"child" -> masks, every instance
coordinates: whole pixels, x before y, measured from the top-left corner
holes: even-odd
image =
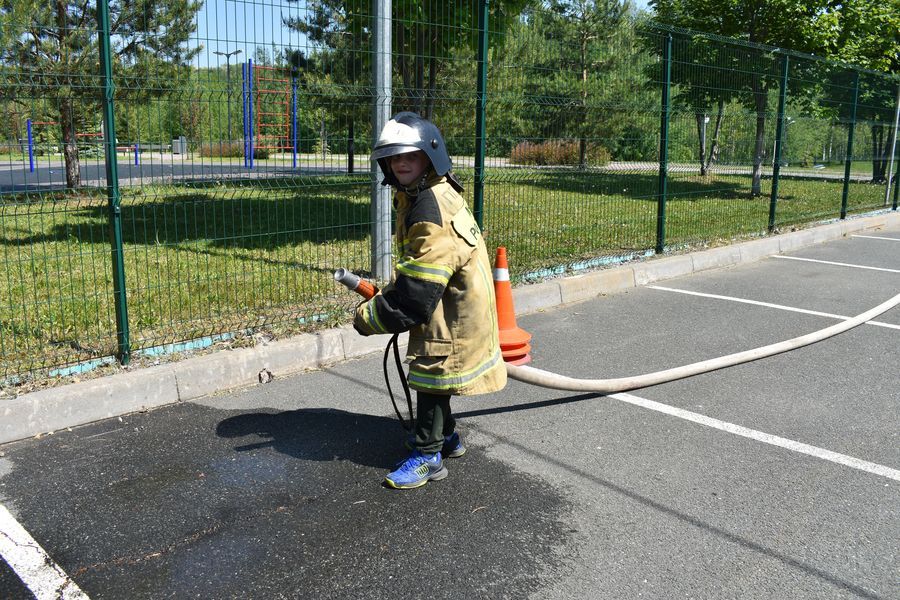
[[[410,331],[407,354],[409,386],[417,391],[417,411],[412,454],[384,479],[388,486],[399,489],[417,488],[432,480],[444,479],[448,473],[442,457],[458,457],[465,453],[450,408],[450,395],[473,395],[501,390],[506,384],[506,372],[500,351],[491,264],[481,233],[461,194],[462,187],[450,170],[452,165],[443,139],[436,126],[412,112],[401,112],[386,124],[372,153],[385,176],[381,184],[395,187],[396,234],[400,255],[392,282],[373,298],[357,308],[353,327],[363,335]]]

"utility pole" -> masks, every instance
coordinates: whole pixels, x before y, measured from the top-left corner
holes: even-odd
[[[226,60],[226,75],[227,97],[227,123],[228,139],[229,143],[233,140],[232,136],[231,115],[231,96],[230,73],[230,57],[241,53],[242,49],[238,49],[231,52],[226,52],[214,51],[213,53],[217,55],[224,56]]]

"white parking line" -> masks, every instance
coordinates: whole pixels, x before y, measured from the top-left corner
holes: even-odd
[[[825,317],[842,320],[848,320],[852,317],[798,308],[782,305],[740,298],[692,291],[653,285],[646,285],[647,288],[684,294],[702,297],[755,305],[782,310]],[[865,323],[871,325],[900,330],[900,325],[893,324],[872,320]]]
[[[781,255],[772,255],[772,258],[779,259],[784,259],[801,261],[849,267],[861,269],[874,270],[895,273],[900,273],[900,270],[853,264],[821,260],[791,256]]]
[[[875,239],[879,240],[900,241],[900,238],[885,237],[877,236],[857,235],[853,235],[850,237],[858,238]]]
[[[796,441],[776,436],[723,421],[703,415],[625,393],[620,393],[607,396],[617,400],[666,414],[709,427],[793,451],[897,481],[900,481],[900,471],[892,468]]]
[[[38,600],[89,600],[89,598],[65,572],[60,568],[2,504],[0,504],[0,555]]]

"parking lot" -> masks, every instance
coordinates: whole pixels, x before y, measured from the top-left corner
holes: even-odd
[[[561,392],[511,381],[503,392],[453,401],[468,453],[448,463],[450,477],[404,493],[382,487],[382,476],[405,455],[402,430],[384,391],[380,354],[248,388],[0,446],[0,534],[6,538],[0,569],[0,597],[179,598],[717,598],[896,598],[900,528],[900,374],[900,308],[891,309],[873,321],[829,339],[794,351],[682,380],[610,396]],[[533,366],[574,377],[600,378],[636,375],[729,354],[803,335],[865,311],[900,293],[900,227],[859,234],[747,264],[668,280],[519,318],[519,325],[533,334]],[[47,558],[30,570],[21,565],[37,555]]]

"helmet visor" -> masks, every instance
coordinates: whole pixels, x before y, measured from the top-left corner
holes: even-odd
[[[419,147],[405,144],[391,144],[379,147],[374,149],[371,155],[372,159],[376,160],[392,156],[422,150]]]

